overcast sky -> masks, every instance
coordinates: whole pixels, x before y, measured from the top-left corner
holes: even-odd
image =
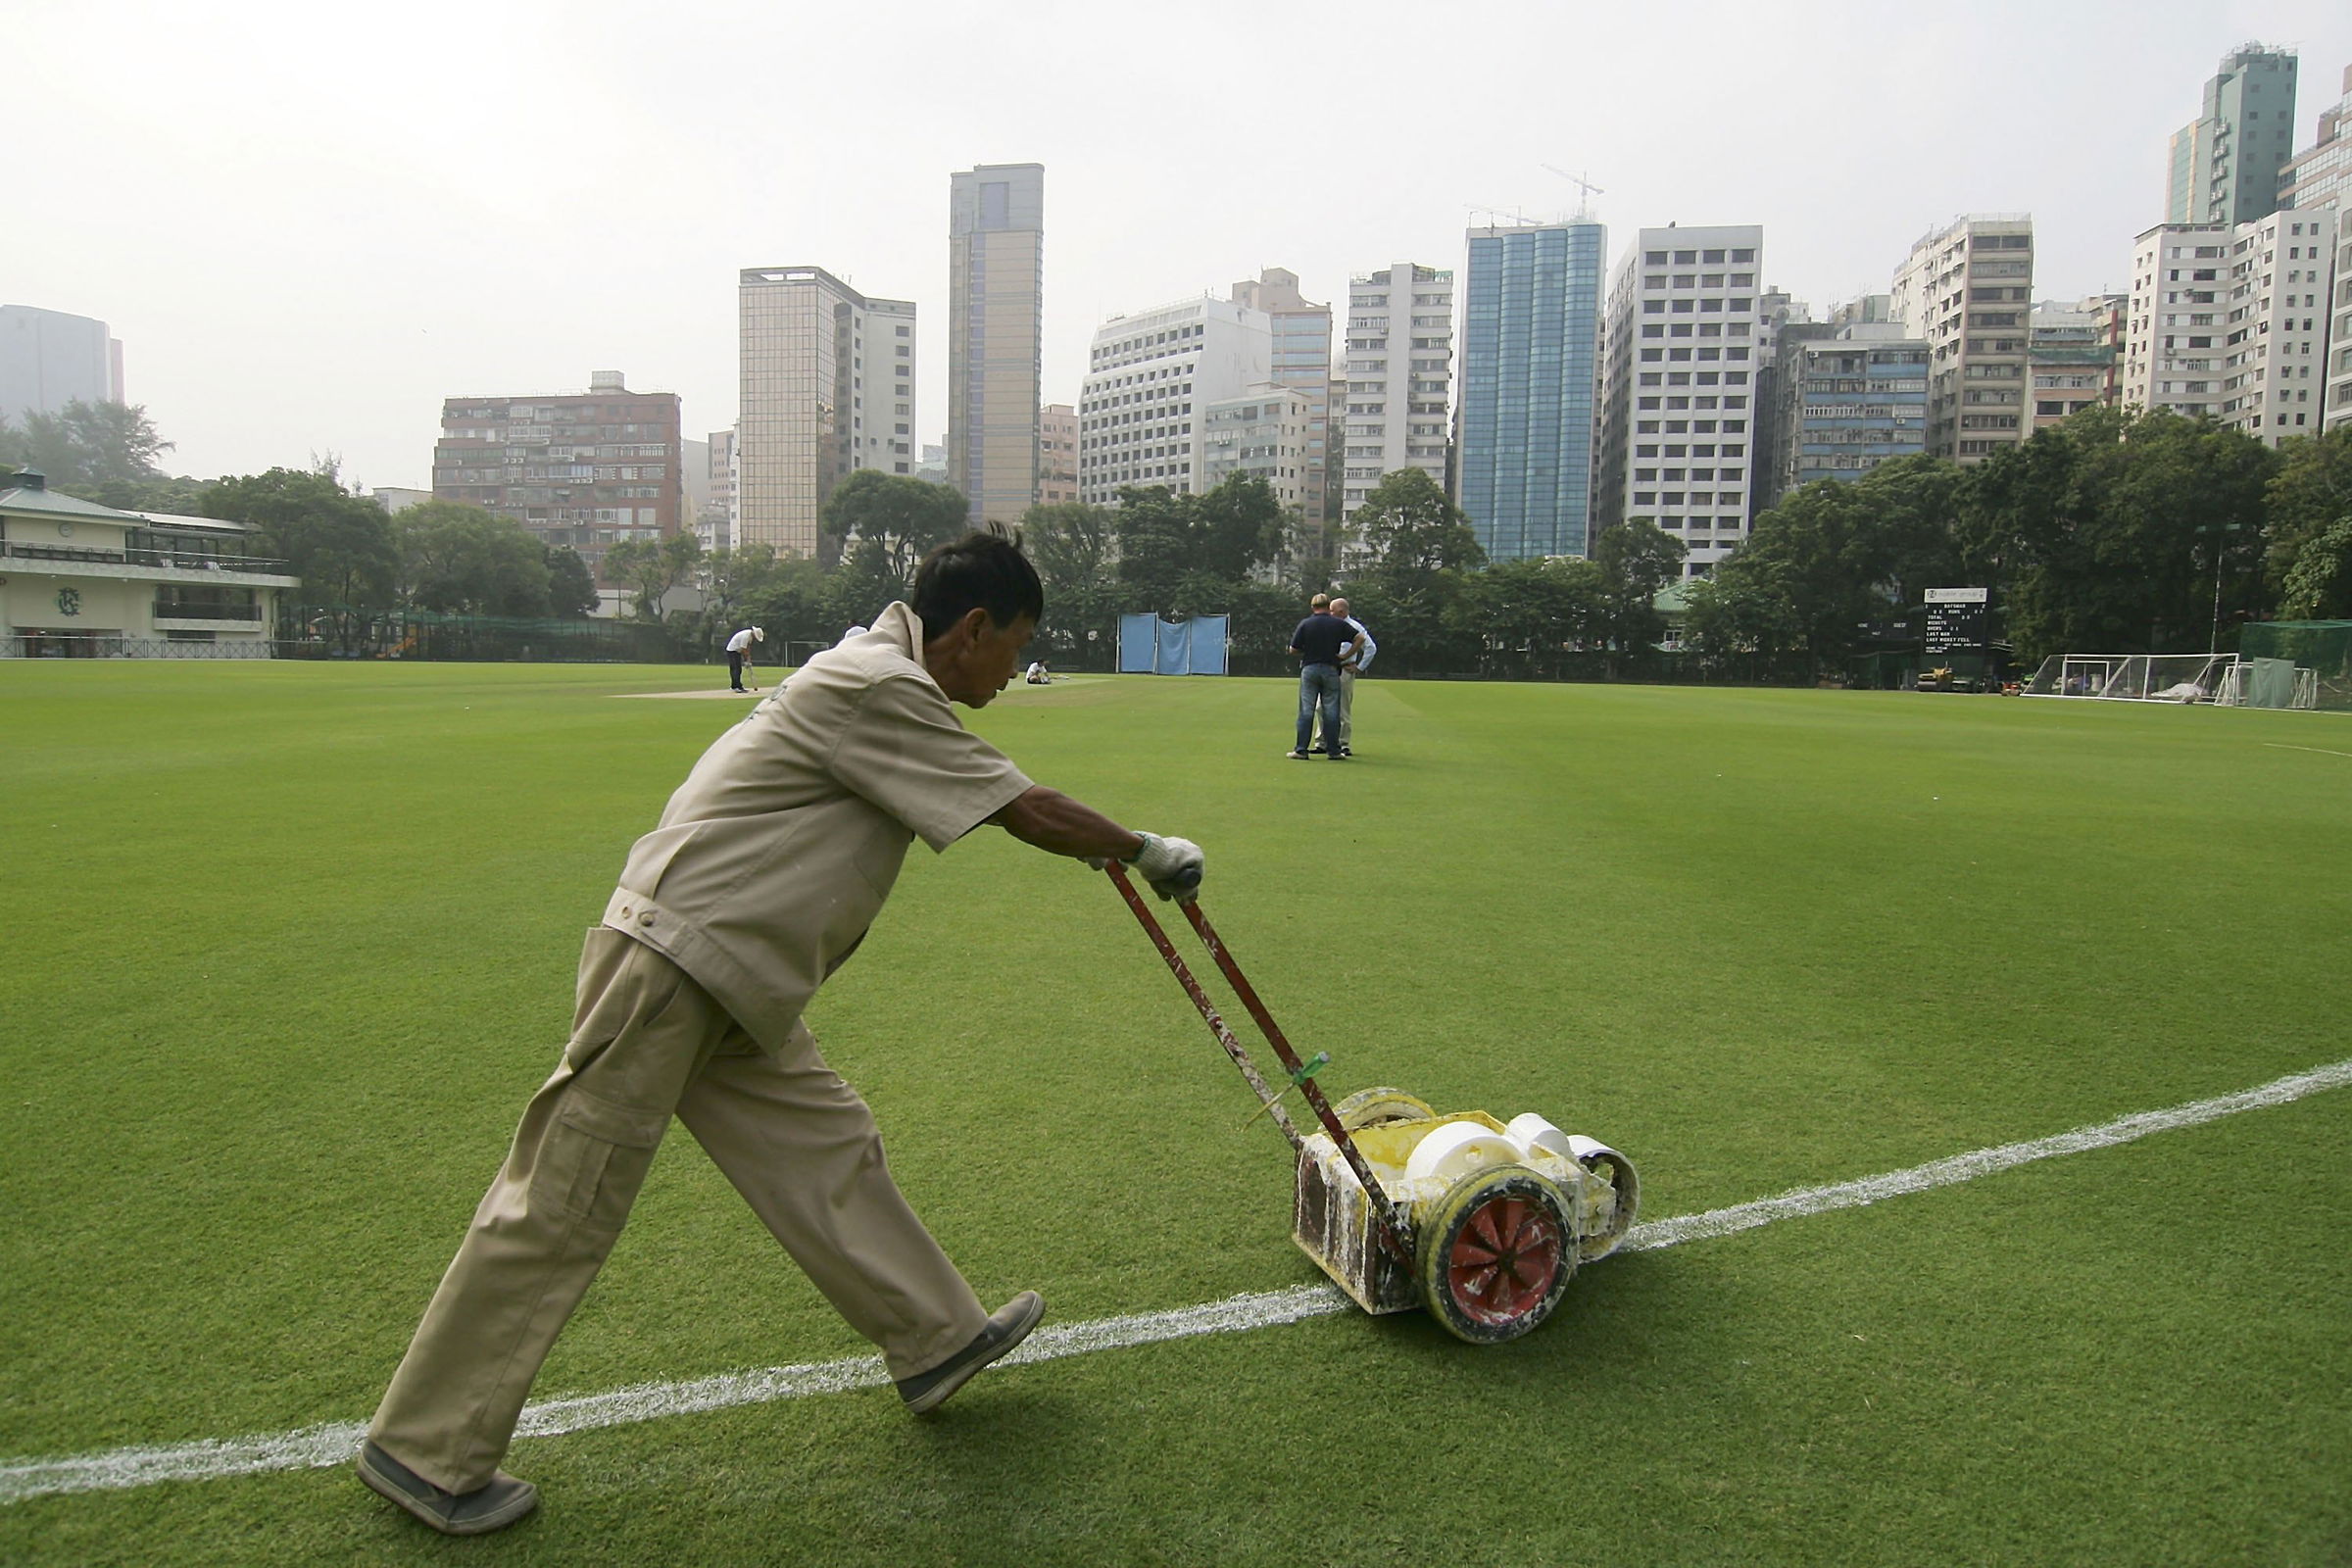
[[[444,396],[584,391],[591,369],[624,369],[633,388],[679,392],[689,436],[734,421],[736,275],[743,267],[810,263],[921,309],[920,435],[944,439],[948,173],[978,163],[1038,161],[1047,167],[1045,400],[1072,402],[1098,322],[1287,266],[1311,298],[1344,300],[1348,276],[1401,259],[1459,268],[1465,226],[1490,210],[1558,217],[1577,192],[1544,165],[1590,173],[1615,260],[1641,225],[1762,221],[1767,279],[1816,307],[1885,289],[1912,240],[1961,212],[2032,212],[2037,222],[2037,298],[2127,288],[2132,236],[2162,218],[2165,147],[2227,50],[2252,39],[2299,49],[2298,152],[2352,63],[2348,0],[1975,0],[1963,6],[1792,0],[1305,5],[902,4],[411,2],[397,7],[12,0],[3,301],[101,318],[125,344],[127,392],[178,445],[169,468],[207,477],[340,454],[354,483],[425,487]]]

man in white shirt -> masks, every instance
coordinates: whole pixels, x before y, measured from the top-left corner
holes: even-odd
[[[737,692],[745,692],[744,676],[754,645],[764,641],[764,631],[756,625],[739,630],[730,637],[725,646],[729,661],[731,688]]]
[[[1376,643],[1362,622],[1350,614],[1348,600],[1341,598],[1332,600],[1329,612],[1346,621],[1356,635],[1357,641],[1353,653],[1343,658],[1340,673],[1339,729],[1336,756],[1350,756],[1352,694],[1357,675],[1369,665],[1377,650]],[[1328,752],[1330,737],[1325,737]]]

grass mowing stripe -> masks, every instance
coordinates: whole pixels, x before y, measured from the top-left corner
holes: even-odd
[[[1627,1250],[1656,1250],[1965,1182],[2037,1160],[2115,1146],[2352,1084],[2352,1057],[2237,1093],[2143,1112],[2051,1136],[1980,1150],[1901,1170],[1637,1226],[1622,1244]],[[67,1458],[22,1460],[0,1465],[0,1505],[51,1494],[128,1489],[173,1480],[203,1480],[339,1464],[350,1459],[366,1433],[365,1423],[328,1423],[278,1434],[118,1449]],[[639,1385],[603,1394],[544,1401],[525,1409],[516,1436],[544,1438],[700,1411],[874,1387],[889,1381],[879,1356],[863,1356],[701,1379]],[[1278,1292],[1247,1294],[1192,1307],[1112,1317],[1036,1332],[1001,1364],[1014,1365],[1210,1334],[1253,1330],[1345,1311],[1349,1303],[1334,1287],[1317,1285]]]

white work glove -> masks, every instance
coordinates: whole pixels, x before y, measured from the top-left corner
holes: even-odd
[[[1134,856],[1123,860],[1145,879],[1161,899],[1192,903],[1202,875],[1203,855],[1200,847],[1187,840],[1140,833],[1144,845]],[[1095,858],[1088,862],[1100,868],[1108,862]]]

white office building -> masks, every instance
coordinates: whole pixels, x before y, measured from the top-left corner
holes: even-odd
[[[1445,486],[1453,379],[1454,272],[1410,263],[1396,263],[1385,270],[1351,277],[1345,333],[1346,403],[1335,403],[1332,424],[1343,427],[1343,523],[1349,522],[1384,475],[1406,467],[1418,468]]]
[[[1203,422],[1207,407],[1272,380],[1272,322],[1266,311],[1204,297],[1110,319],[1095,332],[1079,406],[1079,494],[1085,503],[1115,506],[1121,487],[1163,486],[1183,495],[1209,488],[1203,462]]]
[[[1788,302],[1762,287],[1764,235],[1759,224],[1678,226],[1641,229],[1613,277],[1604,317],[1596,509],[1601,525],[1644,517],[1686,545],[1686,575],[1702,576],[1746,538],[1757,456],[1757,379],[1778,315],[1787,315]]]

